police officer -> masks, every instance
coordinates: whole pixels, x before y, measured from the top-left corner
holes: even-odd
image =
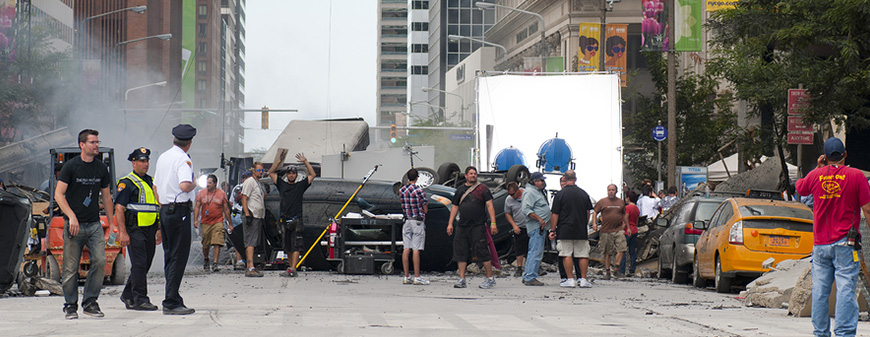
[[[127,158],[132,162],[133,171],[118,181],[117,187],[118,191],[115,196],[115,218],[119,228],[126,228],[129,238],[128,250],[131,263],[131,272],[121,296],[122,301],[128,310],[153,311],[159,308],[150,302],[147,293],[147,282],[146,275],[151,266],[155,251],[155,246],[161,242],[161,235],[157,216],[159,211],[158,200],[153,184],[153,178],[147,174],[150,164],[150,150],[142,147],[134,150]]]
[[[191,159],[187,153],[190,148],[192,139],[196,134],[196,129],[189,124],[180,124],[171,129],[174,137],[173,147],[161,154],[157,162],[155,177],[157,193],[161,206],[159,212],[164,253],[165,293],[165,298],[162,304],[164,315],[186,315],[194,313],[194,309],[186,307],[179,293],[179,289],[190,252],[192,217],[192,202],[195,197],[193,191],[195,186]]]

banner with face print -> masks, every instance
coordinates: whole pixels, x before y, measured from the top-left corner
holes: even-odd
[[[620,83],[622,87],[626,87],[626,60],[627,36],[628,24],[606,24],[606,37],[604,45],[605,63],[605,70],[620,74]]]
[[[600,23],[579,23],[579,39],[578,62],[578,71],[598,71],[600,53],[599,55]]]

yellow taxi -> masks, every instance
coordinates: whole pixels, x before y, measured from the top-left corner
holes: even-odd
[[[811,255],[813,247],[813,218],[812,211],[802,203],[778,200],[745,198],[729,198],[721,203],[709,221],[695,221],[694,229],[704,229],[695,246],[693,284],[697,287],[705,287],[709,279],[713,279],[716,291],[722,293],[730,291],[732,281],[736,278],[754,279],[770,269],[762,266],[765,260],[773,258],[772,267],[784,260],[799,259]]]

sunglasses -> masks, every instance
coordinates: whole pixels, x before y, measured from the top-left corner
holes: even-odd
[[[598,46],[587,46],[586,49],[588,51],[598,51]]]
[[[625,51],[625,47],[613,46],[612,48],[612,52],[616,53],[620,53]]]
[[[254,171],[258,172],[262,172],[265,170],[261,169],[256,169]]]

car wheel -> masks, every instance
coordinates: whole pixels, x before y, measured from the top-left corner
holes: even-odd
[[[679,270],[677,263],[676,256],[674,256],[672,264],[671,273],[672,277],[671,278],[672,282],[676,284],[685,284],[688,280],[688,276],[686,272]]]
[[[721,262],[718,256],[716,257],[715,282],[715,288],[718,293],[726,293],[730,292],[732,278],[726,276],[722,274],[721,266]]]
[[[118,254],[113,264],[112,273],[110,277],[110,284],[115,285],[120,285],[125,284],[126,280],[126,260],[124,255]]]
[[[509,182],[513,181],[518,183],[521,186],[528,181],[529,176],[530,178],[530,173],[527,167],[521,164],[517,164],[510,167],[505,177],[506,181]]]
[[[456,163],[448,162],[450,163],[444,163],[438,167],[437,173],[439,178],[437,182],[439,184],[443,184],[453,179],[458,179],[462,172],[459,167]]]
[[[661,254],[659,256],[657,267],[657,277],[661,279],[666,279],[670,277],[670,275],[664,267]]]
[[[702,288],[706,287],[706,280],[705,280],[700,276],[699,267],[698,257],[696,255],[693,261],[693,286],[698,288]]]
[[[48,265],[46,268],[46,277],[57,282],[61,282],[61,272],[59,264],[55,256],[50,253],[46,258]]]
[[[417,185],[423,188],[427,188],[431,185],[437,182],[439,178],[438,173],[434,170],[424,167],[417,167],[418,175]],[[407,175],[403,175],[402,180],[402,184],[405,185],[408,183]]]

